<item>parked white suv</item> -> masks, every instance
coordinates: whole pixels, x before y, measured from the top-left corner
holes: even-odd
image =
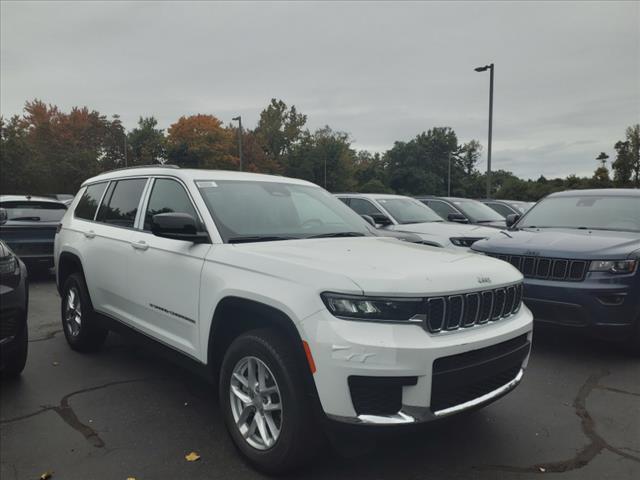
[[[99,349],[111,327],[144,335],[218,381],[221,411],[233,441],[253,465],[266,472],[282,472],[300,463],[316,450],[313,446],[321,436],[318,426],[340,422],[384,426],[424,422],[487,404],[514,388],[520,381],[529,356],[533,318],[522,302],[522,275],[507,263],[481,255],[455,252],[375,236],[359,216],[326,191],[306,181],[258,174],[154,167],[127,169],[103,174],[85,181],[63,220],[55,241],[56,268],[64,333],[71,348],[84,352]]]
[[[410,197],[391,194],[342,193],[336,195],[339,199],[357,213],[366,218],[370,218],[376,227],[382,231],[389,231],[412,233],[418,235],[424,244],[447,248],[470,250],[471,245],[477,241],[500,235],[500,231],[494,228],[445,221],[437,213],[420,201]]]

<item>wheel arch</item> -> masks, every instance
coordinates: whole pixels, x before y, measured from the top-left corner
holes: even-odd
[[[321,412],[319,398],[310,365],[303,344],[303,340],[293,320],[284,312],[277,308],[258,301],[236,296],[226,296],[217,305],[214,313],[207,343],[207,361],[208,369],[215,379],[219,378],[219,373],[226,350],[236,337],[248,331],[263,328],[273,328],[286,336],[291,345],[296,359],[303,368],[306,394],[312,398],[312,405],[317,413]]]
[[[57,287],[59,294],[62,294],[62,288],[67,278],[72,274],[77,272],[84,276],[84,271],[81,259],[75,253],[64,251],[59,255],[56,271],[56,275]]]

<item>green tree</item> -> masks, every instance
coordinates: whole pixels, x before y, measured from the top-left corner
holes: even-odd
[[[304,128],[308,116],[298,113],[294,105],[289,108],[282,100],[272,99],[269,105],[261,112],[259,121],[255,131],[267,157],[281,165],[286,164],[286,158],[294,146],[305,138],[306,132]]]
[[[459,161],[466,175],[472,175],[481,156],[482,151],[482,147],[479,141],[475,140],[471,140],[462,146],[458,154]]]
[[[138,126],[132,130],[127,135],[128,165],[137,165],[164,164],[166,161],[166,143],[163,129],[156,129],[158,122],[152,115],[151,117],[139,117]]]
[[[633,160],[630,141],[618,141],[614,146],[616,153],[616,158],[612,165],[614,172],[614,180],[617,186],[621,187],[628,186],[630,183],[633,171]]]

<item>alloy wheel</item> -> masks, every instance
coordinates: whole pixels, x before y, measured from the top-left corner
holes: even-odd
[[[64,316],[65,326],[69,334],[73,337],[75,337],[79,335],[82,324],[82,313],[80,296],[76,287],[72,287],[68,291],[65,303],[65,312]]]
[[[258,450],[266,450],[272,448],[278,440],[282,426],[283,412],[282,399],[276,379],[267,365],[257,357],[249,356],[239,360],[233,370],[231,378],[229,390],[231,410],[236,427],[247,443]]]

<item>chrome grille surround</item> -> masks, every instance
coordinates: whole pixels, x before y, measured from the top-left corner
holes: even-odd
[[[516,314],[521,309],[523,294],[523,285],[522,283],[499,288],[438,297],[425,298],[426,310],[426,318],[423,323],[423,328],[431,333],[437,333],[445,331],[453,331],[500,320]]]

